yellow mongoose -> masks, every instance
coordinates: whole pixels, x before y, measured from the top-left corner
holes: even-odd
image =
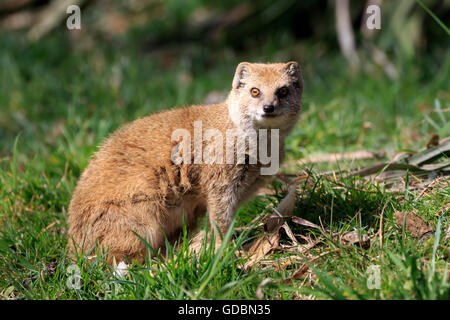
[[[269,137],[270,160],[282,161],[284,154],[284,140],[296,124],[300,112],[303,83],[299,65],[295,62],[266,64],[242,62],[238,65],[232,84],[232,88],[225,102],[213,105],[178,108],[152,115],[132,122],[111,135],[94,155],[82,175],[74,192],[69,208],[69,246],[73,251],[73,241],[80,248],[87,251],[96,244],[109,251],[108,262],[135,259],[142,261],[147,251],[144,244],[135,233],[148,240],[153,249],[164,249],[165,237],[171,240],[177,239],[182,229],[183,219],[190,230],[194,227],[198,217],[208,213],[212,229],[218,228],[224,236],[239,206],[255,194],[258,188],[269,182],[277,171],[269,170],[270,165],[257,157],[249,144],[257,141],[260,156],[265,137]],[[247,139],[243,149],[236,147],[221,163],[219,156],[226,153],[223,141],[234,141],[243,137]],[[192,248],[197,251],[203,239],[201,234],[192,241]],[[207,145],[208,139],[215,142],[212,147]],[[214,160],[208,162],[206,150]],[[208,136],[198,140],[198,134]],[[220,236],[216,236],[217,241],[216,248],[220,242]],[[242,154],[245,161],[237,161]],[[236,134],[229,140],[231,131]],[[268,172],[262,174],[264,167]]]

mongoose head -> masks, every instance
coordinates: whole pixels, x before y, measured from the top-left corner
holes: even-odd
[[[301,73],[297,62],[267,64],[242,62],[237,67],[232,84],[232,89],[227,100],[230,116],[235,124],[243,129],[248,128],[266,128],[291,129],[295,124],[301,109],[301,100],[303,88],[303,83]]]

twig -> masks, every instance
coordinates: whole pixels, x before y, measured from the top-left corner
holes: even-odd
[[[336,28],[339,45],[342,53],[348,61],[353,71],[356,71],[359,67],[360,61],[357,53],[355,47],[355,40],[353,31],[351,23],[350,11],[349,6],[349,0],[336,0],[336,6],[335,10]]]

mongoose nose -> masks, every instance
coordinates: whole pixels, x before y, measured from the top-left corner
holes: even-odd
[[[273,112],[275,108],[274,109],[274,105],[264,105],[263,107],[263,111],[266,113],[271,113]]]

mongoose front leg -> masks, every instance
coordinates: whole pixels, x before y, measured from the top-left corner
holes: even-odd
[[[236,190],[229,190],[229,189],[220,195],[215,192],[211,194],[208,200],[208,209],[207,207],[210,227],[206,241],[209,245],[213,236],[215,245],[215,250],[217,251],[222,243],[222,239],[227,233],[231,223],[238,208],[238,200],[236,196]],[[192,239],[190,247],[193,251],[199,253],[205,238],[205,231],[202,231]]]
[[[241,165],[222,167],[222,170],[214,175],[214,179],[210,179],[212,182],[207,190],[207,208],[210,227],[210,231],[208,236],[207,243],[210,243],[211,237],[211,233],[214,233],[215,245],[215,251],[219,248],[223,239],[228,231],[232,221],[241,203],[251,197],[260,186],[267,181],[259,176],[260,170],[258,166],[253,166],[246,164]],[[205,235],[202,231],[192,240],[191,247],[194,251],[199,252]]]

